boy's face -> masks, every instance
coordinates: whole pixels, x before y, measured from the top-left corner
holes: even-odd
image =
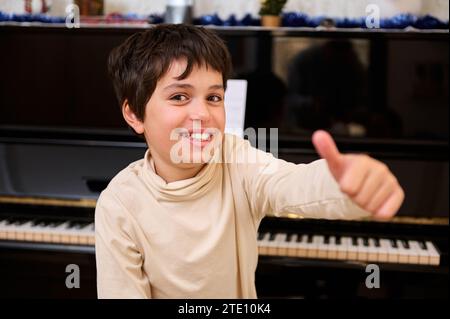
[[[208,161],[207,157],[202,158],[201,153],[212,148],[212,144],[217,144],[223,135],[225,125],[224,92],[222,74],[206,66],[194,67],[190,75],[182,80],[175,79],[184,72],[186,67],[186,61],[182,60],[173,61],[167,72],[157,83],[156,88],[146,106],[144,121],[136,124],[129,124],[140,134],[144,134],[154,160],[163,161],[167,165],[190,168],[198,166]],[[183,150],[183,163],[179,163],[181,150]]]

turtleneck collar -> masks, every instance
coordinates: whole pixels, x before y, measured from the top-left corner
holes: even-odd
[[[218,159],[222,157],[222,146],[215,153],[212,159],[193,177],[186,179],[167,183],[165,180],[156,173],[154,161],[149,148],[145,154],[143,169],[143,177],[148,185],[154,193],[164,200],[178,201],[182,201],[186,199],[195,199],[201,196],[211,188],[215,183],[220,182],[222,174],[221,163]]]

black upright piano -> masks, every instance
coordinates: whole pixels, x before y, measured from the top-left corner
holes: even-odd
[[[258,28],[224,28],[212,27],[225,39],[233,58],[234,78],[248,80],[245,128],[278,128],[278,157],[297,163],[307,163],[318,158],[310,140],[313,131],[320,128],[332,132],[341,151],[366,153],[385,162],[396,175],[406,194],[405,202],[395,218],[389,222],[300,219],[290,215],[267,216],[259,228],[258,241],[260,258],[256,275],[256,284],[259,298],[369,298],[448,298],[448,224],[449,220],[448,101],[448,30],[428,30],[424,31],[284,28],[271,30]],[[106,71],[106,61],[109,51],[133,33],[141,31],[147,27],[85,26],[79,29],[68,29],[63,26],[28,25],[5,23],[0,25],[0,234],[0,297],[67,298],[96,298],[94,215],[96,199],[112,177],[129,163],[143,157],[147,146],[125,126]],[[79,288],[66,286],[71,265],[78,265],[80,277]],[[375,268],[378,272],[378,281],[371,285],[367,282]]]

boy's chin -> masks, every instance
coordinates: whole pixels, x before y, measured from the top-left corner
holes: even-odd
[[[220,152],[220,147],[222,140],[219,138],[214,138],[210,140],[206,141],[193,141],[187,138],[183,138],[173,145],[170,154],[171,161],[175,164],[196,165],[200,165],[208,163],[215,157],[214,155],[218,152]]]
[[[173,162],[180,165],[187,167],[194,167],[200,165],[202,165],[210,162],[213,158],[216,150],[208,150],[208,151],[204,148],[202,149],[192,149],[188,152],[181,154],[174,159]]]

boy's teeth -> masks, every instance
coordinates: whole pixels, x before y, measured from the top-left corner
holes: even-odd
[[[189,136],[193,139],[200,140],[209,140],[210,136],[210,134],[206,133],[193,133]]]
[[[185,133],[181,135],[186,138],[189,138],[197,140],[210,140],[211,138],[211,134],[209,133],[194,133],[188,134],[190,133]]]

